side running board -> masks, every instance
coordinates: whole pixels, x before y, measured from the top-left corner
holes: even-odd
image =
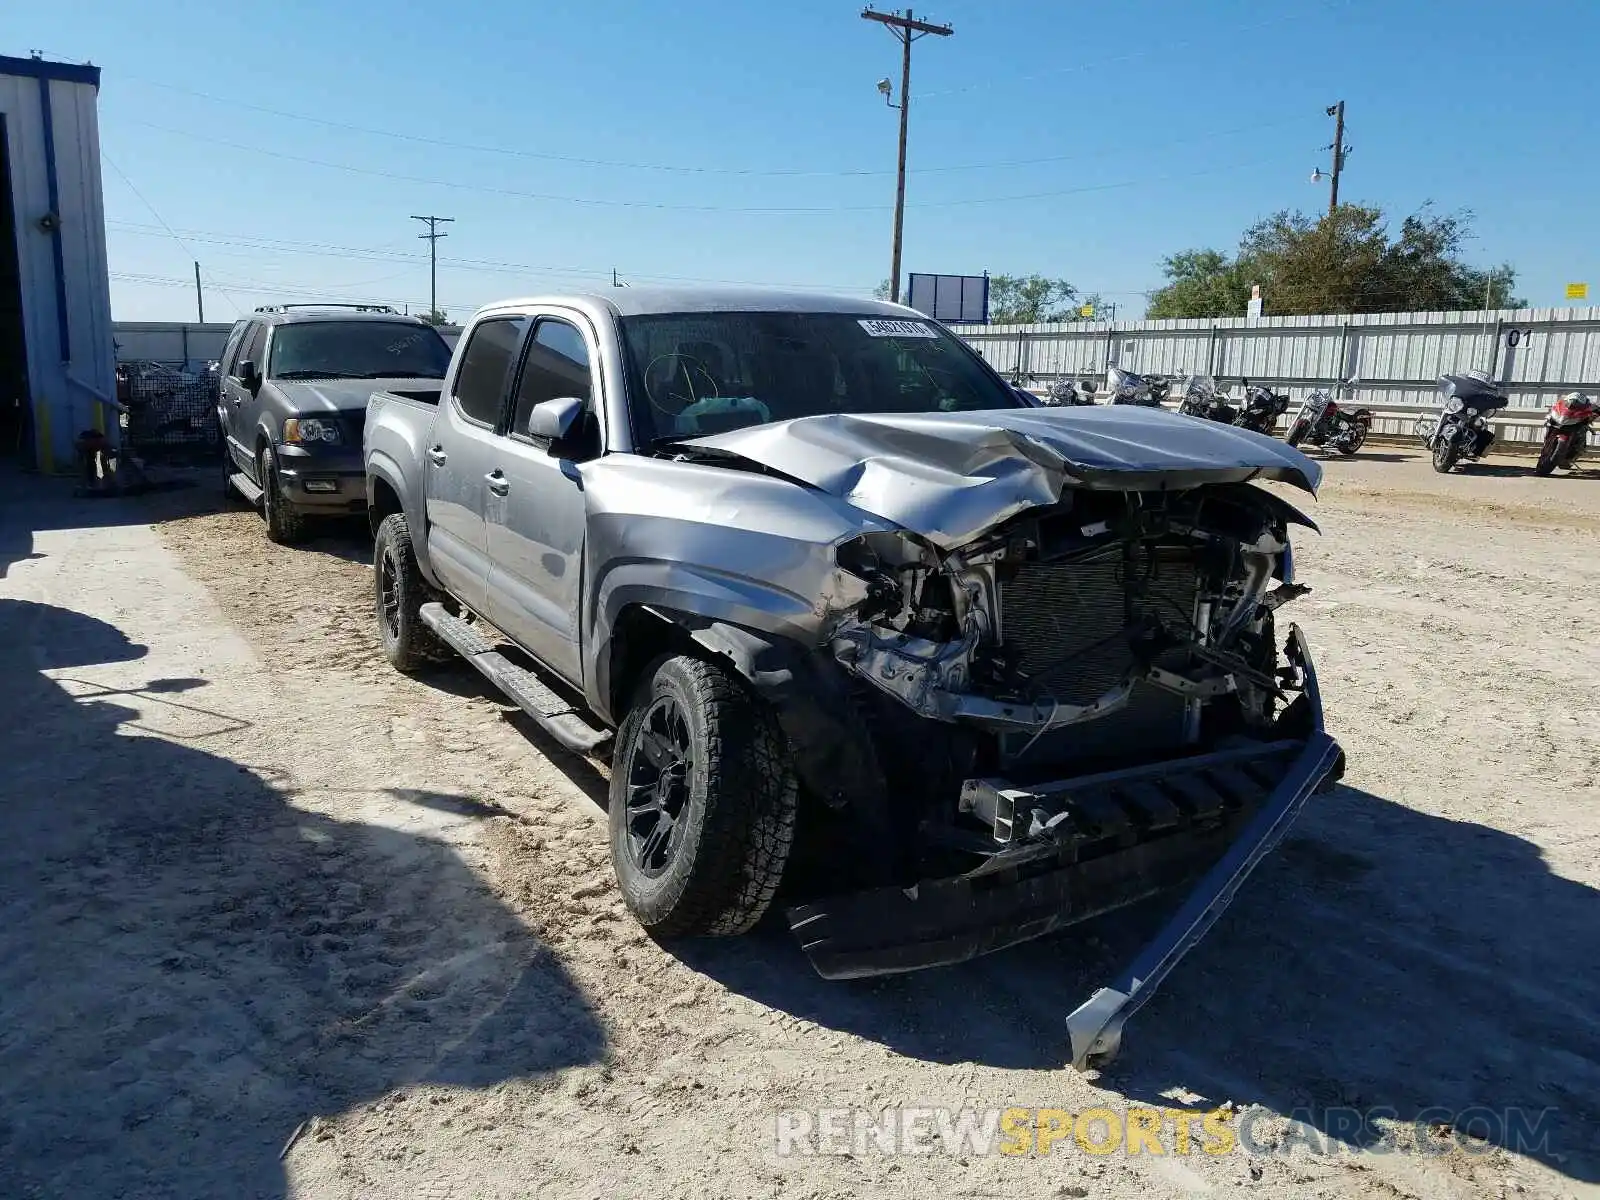
[[[255,505],[259,504],[264,493],[262,489],[243,472],[234,472],[229,479],[232,486],[247,504]]]
[[[460,654],[548,733],[568,749],[585,754],[594,753],[612,738],[612,731],[593,728],[581,715],[576,704],[561,697],[533,672],[517,665],[506,657],[470,623],[452,615],[440,603],[423,604],[420,610],[421,619],[448,645]]]

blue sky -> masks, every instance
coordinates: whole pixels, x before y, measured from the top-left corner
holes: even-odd
[[[880,76],[898,77],[899,45],[848,2],[489,0],[453,6],[370,0],[221,5],[155,0],[54,0],[0,12],[0,52],[93,61],[104,69],[100,110],[114,315],[119,319],[192,319],[191,258],[202,261],[211,320],[275,299],[377,299],[426,307],[429,274],[415,213],[454,216],[440,250],[438,299],[453,318],[495,298],[628,280],[696,279],[797,284],[866,293],[888,273],[896,119],[873,88]],[[1137,315],[1167,253],[1204,244],[1231,249],[1248,223],[1281,207],[1325,207],[1326,189],[1308,181],[1333,136],[1326,105],[1347,101],[1349,156],[1342,197],[1402,215],[1426,201],[1476,213],[1473,261],[1516,265],[1520,292],[1537,305],[1560,305],[1567,280],[1600,280],[1596,249],[1598,3],[1593,0],[1278,0],[1125,0],[1100,6],[1029,0],[942,0],[917,15],[954,24],[956,36],[916,44],[904,269],[1062,276]]]

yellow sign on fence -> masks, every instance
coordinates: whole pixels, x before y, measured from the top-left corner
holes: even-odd
[[[1567,300],[1583,300],[1588,298],[1588,284],[1584,282],[1566,284],[1565,292]]]
[[[1080,317],[1086,319],[1092,319],[1096,313],[1093,305],[1086,304],[1081,306],[1079,310]]]

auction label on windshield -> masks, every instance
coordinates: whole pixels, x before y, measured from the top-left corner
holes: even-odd
[[[857,323],[872,337],[909,337],[934,339],[938,337],[938,333],[926,323],[909,320],[886,319],[860,319]]]

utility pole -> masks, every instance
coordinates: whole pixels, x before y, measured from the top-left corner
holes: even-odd
[[[1335,117],[1336,123],[1335,141],[1330,148],[1332,152],[1332,162],[1329,213],[1332,214],[1338,206],[1339,186],[1345,156],[1349,148],[1344,145],[1344,128],[1345,102],[1341,100],[1326,109],[1326,114]]]
[[[430,241],[430,305],[429,322],[433,321],[438,311],[436,295],[436,250],[437,240],[449,235],[438,231],[437,226],[442,223],[453,223],[453,218],[429,215],[425,216],[412,215],[411,219],[427,223],[429,232],[418,236]]]
[[[897,187],[893,234],[890,300],[899,303],[901,264],[911,67],[911,46],[914,41],[929,34],[948,37],[953,33],[952,27],[915,20],[911,9],[907,8],[903,16],[898,13],[881,13],[868,8],[861,13],[862,18],[883,24],[902,44],[903,54],[902,62],[901,101],[897,106],[892,102],[888,80],[880,81],[879,88],[889,106],[898,108],[900,112],[898,150]]]
[[[194,270],[198,319],[199,323],[204,324],[203,292],[201,282],[200,265],[197,260],[194,264]]]

